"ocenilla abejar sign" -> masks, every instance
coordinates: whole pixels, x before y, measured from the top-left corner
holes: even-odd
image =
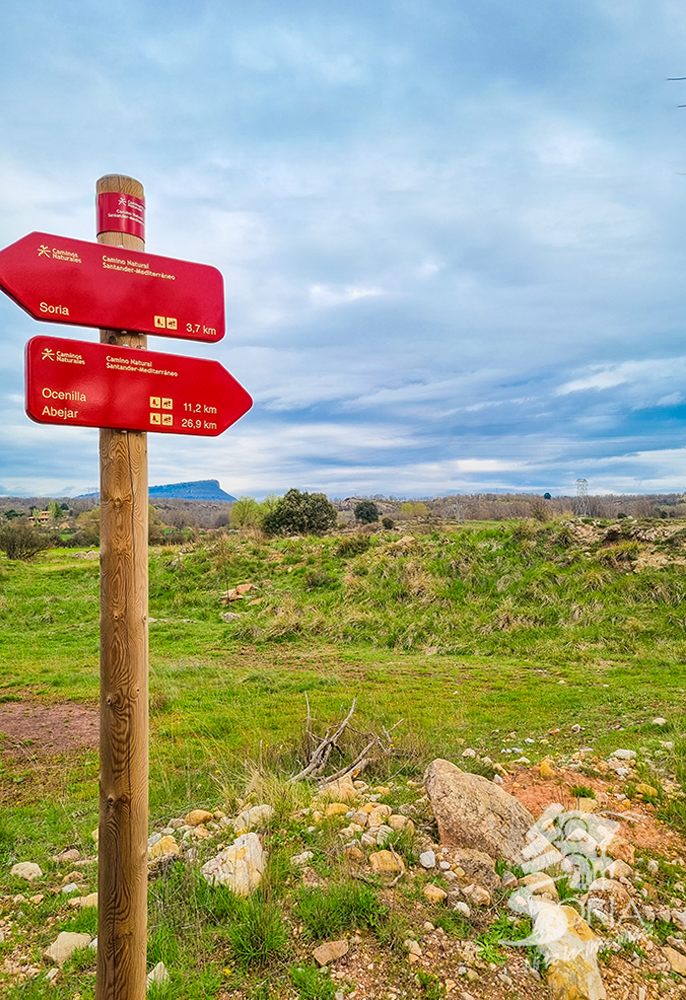
[[[38,336],[29,341],[26,348],[26,411],[31,418],[40,423],[109,428],[202,436],[218,436],[249,410],[253,403],[250,395],[220,363],[215,361],[56,337]]]

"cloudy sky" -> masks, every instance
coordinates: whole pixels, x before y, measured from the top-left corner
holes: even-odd
[[[673,0],[367,0],[295,0],[122,2],[22,0],[5,10],[0,45],[0,247],[34,230],[93,240],[95,180],[106,172],[131,174],[146,185],[148,252],[214,264],[226,278],[227,336],[216,346],[150,338],[150,349],[218,358],[255,397],[252,411],[218,439],[149,435],[151,484],[216,477],[228,492],[258,496],[295,487],[339,496],[373,494],[420,496],[499,489],[572,493],[578,476],[588,479],[591,492],[683,491],[686,487],[686,107],[686,83],[667,79],[686,75],[686,6]],[[35,425],[23,413],[23,347],[38,332],[97,340],[97,332],[39,324],[0,295],[0,493],[76,493],[98,482],[97,430]]]

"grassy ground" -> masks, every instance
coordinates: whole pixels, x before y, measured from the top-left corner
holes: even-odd
[[[214,808],[225,804],[228,790],[244,785],[251,760],[284,774],[297,765],[308,696],[314,718],[332,722],[357,698],[354,741],[400,720],[391,764],[376,779],[417,778],[433,756],[455,757],[467,744],[498,758],[507,732],[532,741],[526,752],[533,761],[548,753],[549,729],[563,730],[554,740],[558,753],[592,745],[601,755],[621,745],[661,752],[654,716],[683,717],[686,625],[682,601],[686,586],[686,529],[676,524],[571,525],[522,523],[474,524],[430,533],[416,531],[275,540],[228,534],[185,549],[150,550],[151,824],[199,804]],[[0,561],[0,643],[4,651],[0,703],[26,698],[44,704],[73,701],[96,706],[98,694],[98,561],[55,549],[28,563]],[[90,749],[51,759],[27,749],[23,756],[0,756],[0,860],[3,870],[18,860],[44,857],[72,842],[85,848],[97,821],[97,754]],[[664,763],[681,774],[684,769],[678,723],[671,724],[677,757]],[[238,600],[222,606],[221,596],[242,582],[255,585]]]

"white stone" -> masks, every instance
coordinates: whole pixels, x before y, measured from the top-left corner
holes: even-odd
[[[667,724],[667,720],[665,718],[661,717],[657,717],[652,720],[653,725],[663,726]]]
[[[22,878],[28,881],[33,881],[34,879],[42,877],[43,873],[39,865],[32,862],[19,862],[12,867],[10,874],[16,877]]]
[[[627,761],[635,759],[637,755],[635,751],[627,749],[617,749],[610,755],[614,758]]]
[[[88,933],[61,932],[56,939],[43,954],[43,958],[47,961],[53,962],[57,965],[61,967],[76,949],[88,947],[91,942],[91,938]]]
[[[259,805],[251,808],[240,813],[234,821],[234,829],[237,835],[243,834],[254,829],[263,827],[267,825],[274,815],[274,811],[272,807],[268,805]]]
[[[429,850],[421,853],[419,859],[420,863],[424,868],[429,869],[434,868],[436,863],[436,858],[434,850]]]
[[[146,977],[146,986],[149,986],[154,983],[165,983],[169,978],[169,974],[163,962],[159,962]]]
[[[258,835],[251,832],[239,836],[234,843],[204,864],[201,870],[204,877],[210,883],[218,882],[227,886],[239,895],[247,896],[260,884],[265,863],[264,853]]]
[[[309,851],[305,851],[300,854],[296,855],[291,858],[291,863],[297,867],[301,867],[307,865],[314,856],[313,852]]]

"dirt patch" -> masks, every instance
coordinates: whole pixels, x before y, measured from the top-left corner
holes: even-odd
[[[29,702],[14,702],[0,705],[0,755],[17,758],[35,754],[52,755],[86,747],[97,747],[99,742],[99,710],[72,703],[44,706]]]
[[[537,819],[551,803],[559,803],[569,810],[576,808],[577,801],[571,794],[570,789],[581,782],[585,785],[592,788],[602,810],[610,814],[612,819],[621,823],[617,835],[623,837],[639,848],[645,848],[669,855],[677,854],[683,857],[686,852],[686,845],[680,836],[656,818],[654,806],[637,799],[619,802],[614,798],[613,792],[622,790],[622,783],[618,780],[611,781],[580,775],[576,772],[559,769],[555,778],[548,780],[541,778],[537,767],[529,770],[521,770],[507,779],[504,785],[505,790],[516,797]],[[628,814],[626,820],[621,817]]]

